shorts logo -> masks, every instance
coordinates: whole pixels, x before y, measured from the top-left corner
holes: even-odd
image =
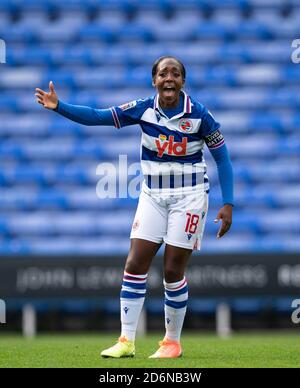
[[[137,220],[133,223],[132,230],[135,231],[138,229],[138,228],[140,224],[138,220]]]
[[[183,120],[180,120],[179,124],[179,128],[183,131],[185,132],[189,132],[193,129],[193,125],[191,120],[185,119],[181,119]]]
[[[133,108],[135,105],[136,107],[137,102],[136,101],[132,101],[127,103],[126,103],[119,106],[120,109],[124,111],[128,109]]]
[[[187,236],[189,241],[190,240],[192,236],[192,234],[188,234]]]
[[[187,137],[183,137],[181,142],[174,142],[174,136],[170,135],[167,141],[167,135],[160,134],[159,139],[155,139],[155,143],[158,150],[157,156],[161,158],[165,152],[169,155],[173,155],[180,156],[186,155],[187,147]]]

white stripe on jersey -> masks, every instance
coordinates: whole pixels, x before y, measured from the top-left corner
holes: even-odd
[[[152,108],[148,108],[143,114],[141,118],[142,121],[161,126],[166,128],[171,131],[177,131],[183,133],[190,134],[197,133],[200,127],[202,119],[187,118],[192,124],[192,128],[189,132],[185,132],[185,131],[181,129],[179,125],[180,119],[178,116],[182,116],[184,114],[177,115],[170,119],[168,119],[160,114],[159,120],[158,121],[157,115],[157,111],[156,111]]]

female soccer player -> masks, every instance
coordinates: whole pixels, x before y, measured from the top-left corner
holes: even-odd
[[[74,121],[87,125],[113,125],[118,128],[139,123],[142,130],[141,163],[144,179],[138,205],[131,232],[131,246],[126,262],[120,298],[121,318],[121,335],[117,343],[100,354],[104,357],[131,357],[135,355],[135,334],[146,291],[147,274],[152,260],[164,241],[165,245],[164,256],[165,320],[165,336],[158,349],[150,358],[176,358],[182,355],[180,339],[188,298],[188,287],[185,272],[188,260],[193,250],[200,248],[207,213],[209,185],[203,153],[203,147],[205,142],[217,164],[223,204],[217,215],[215,222],[223,221],[216,238],[221,238],[230,228],[232,221],[233,193],[233,175],[231,162],[219,125],[204,106],[187,95],[183,90],[186,74],[185,66],[176,57],[167,56],[157,59],[152,68],[152,77],[153,85],[157,90],[157,95],[143,100],[138,100],[108,109],[95,109],[88,107],[70,105],[59,100],[51,80],[49,93],[37,88],[36,92],[37,102]]]

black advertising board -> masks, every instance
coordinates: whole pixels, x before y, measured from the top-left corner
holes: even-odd
[[[0,261],[0,299],[11,298],[99,298],[107,296],[114,296],[119,293],[121,284],[125,258],[115,257],[66,257],[49,256],[51,257],[2,257]],[[186,276],[191,294],[196,297],[262,296],[267,295],[300,295],[300,255],[294,254],[285,255],[273,254],[256,255],[242,254],[229,255],[193,255],[190,260]],[[162,295],[162,257],[156,257],[149,272],[147,288],[152,296]]]

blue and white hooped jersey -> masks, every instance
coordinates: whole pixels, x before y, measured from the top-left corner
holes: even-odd
[[[182,112],[170,118],[165,115],[158,102],[158,95],[142,100],[136,100],[120,106],[110,108],[112,113],[115,125],[118,128],[129,125],[138,124],[142,127],[142,135],[140,155],[141,159],[141,166],[147,187],[154,191],[164,189],[186,188],[187,190],[193,188],[202,188],[209,189],[206,171],[206,165],[203,154],[204,142],[211,150],[224,145],[224,139],[219,129],[221,125],[216,122],[209,111],[200,103],[191,99],[184,91],[184,108]]]

